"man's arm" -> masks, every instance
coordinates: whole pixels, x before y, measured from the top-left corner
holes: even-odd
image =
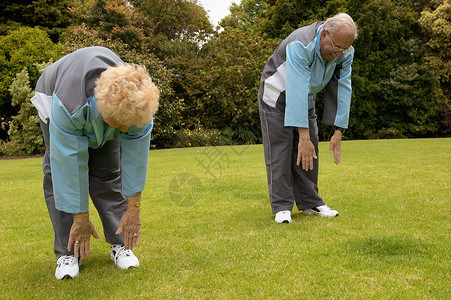
[[[290,126],[297,127],[299,132],[299,138],[297,162],[298,167],[302,162],[302,169],[306,171],[313,169],[313,160],[317,158],[314,146],[310,139],[309,131],[308,108],[308,100],[310,89],[310,82],[311,72],[309,68],[312,60],[312,53],[314,53],[314,42],[306,47],[298,40],[287,45],[287,67],[286,90],[286,100],[285,117],[284,126]]]
[[[286,101],[284,125],[288,126],[304,128],[309,128],[308,111],[308,104],[310,88],[310,82],[311,72],[309,68],[314,50],[314,41],[306,47],[298,40],[287,45],[286,50]]]
[[[351,52],[344,57],[344,61],[342,63],[342,67],[338,81],[337,96],[337,110],[335,118],[335,121],[333,125],[342,128],[348,128],[350,109],[352,93],[352,85],[351,81],[352,65],[354,52]]]

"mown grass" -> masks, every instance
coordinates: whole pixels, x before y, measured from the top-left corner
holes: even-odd
[[[320,192],[328,205],[340,212],[340,217],[329,219],[302,215],[294,210],[292,224],[275,224],[269,205],[262,145],[158,150],[150,152],[149,175],[142,203],[142,240],[134,252],[140,259],[141,266],[134,270],[122,271],[114,267],[109,258],[108,246],[104,241],[91,239],[91,256],[83,261],[78,279],[57,282],[54,277],[55,261],[52,248],[53,233],[42,195],[40,159],[0,160],[1,204],[0,219],[0,279],[1,298],[64,298],[73,299],[88,298],[125,299],[129,298],[160,299],[165,298],[210,299],[264,298],[281,299],[450,299],[450,181],[451,139],[416,139],[410,140],[343,141],[342,164],[335,166],[328,152],[328,143],[320,143]],[[93,222],[101,235],[102,227],[92,207]]]

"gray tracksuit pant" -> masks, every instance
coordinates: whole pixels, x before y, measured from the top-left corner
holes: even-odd
[[[104,235],[107,243],[114,244],[124,244],[123,239],[123,234],[117,235],[115,233],[119,226],[120,220],[127,207],[126,197],[122,194],[120,163],[120,141],[118,136],[116,139],[106,142],[101,148],[95,149],[89,148],[89,190],[92,201],[98,212],[103,225]],[[53,189],[50,158],[50,144],[49,125],[44,123],[39,117],[39,119],[46,149],[42,167],[44,174],[43,186],[45,198],[49,214],[54,230],[54,251],[57,258],[63,255],[73,255],[73,246],[71,253],[67,249],[70,230],[73,223],[73,214],[63,212],[56,209],[53,194]]]
[[[285,210],[292,210],[295,202],[299,210],[320,206],[325,204],[319,195],[317,186],[318,178],[318,159],[314,160],[314,168],[310,171],[304,171],[301,166],[296,165],[298,150],[299,137],[298,128],[284,126],[284,110],[279,107],[270,107],[259,98],[259,106],[264,148],[264,153],[267,173],[268,187],[271,207],[273,213]],[[313,108],[309,110],[309,127],[310,137],[318,157],[318,130],[315,109]]]

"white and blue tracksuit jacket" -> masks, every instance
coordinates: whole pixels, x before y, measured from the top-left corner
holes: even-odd
[[[98,148],[120,135],[121,153],[122,190],[125,196],[133,196],[145,189],[150,141],[153,121],[140,128],[131,126],[124,135],[118,128],[112,128],[105,123],[96,108],[96,99],[94,95],[95,82],[103,71],[109,67],[124,63],[118,56],[108,49],[101,47],[91,47],[78,50],[62,58],[47,68],[38,80],[32,101],[38,110],[40,118],[46,123],[49,119],[50,143],[50,156],[55,204],[57,209],[69,213],[88,212],[89,202],[89,178],[88,161],[89,157],[88,148]]]
[[[308,128],[308,110],[313,108],[316,94],[327,86],[325,93],[323,119],[324,123],[342,128],[348,128],[352,89],[351,84],[351,65],[353,60],[354,50],[330,61],[323,61],[320,50],[320,37],[323,22],[317,22],[311,25],[296,30],[281,43],[267,62],[263,71],[259,92],[259,99],[269,106],[285,110],[284,126]]]

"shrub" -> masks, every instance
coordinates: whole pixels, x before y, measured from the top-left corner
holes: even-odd
[[[165,148],[172,147],[175,142],[177,130],[183,127],[184,124],[182,120],[181,113],[184,109],[184,104],[183,100],[174,95],[174,92],[171,86],[171,82],[177,77],[171,69],[166,67],[155,55],[134,50],[129,46],[118,41],[100,38],[94,30],[81,26],[83,27],[77,27],[72,31],[67,33],[63,36],[64,44],[70,53],[80,48],[92,46],[102,46],[110,49],[126,62],[147,66],[146,67],[151,77],[160,90],[160,105],[154,120],[155,125],[152,134],[152,147]]]
[[[16,75],[16,78],[11,85],[9,90],[12,96],[12,105],[20,107],[18,115],[12,117],[12,121],[9,122],[9,128],[8,133],[10,138],[9,142],[0,143],[0,154],[5,155],[28,155],[40,153],[44,152],[44,145],[37,115],[37,111],[30,100],[34,93],[30,86],[30,82],[28,72],[25,67],[21,72]]]
[[[11,121],[11,117],[18,113],[17,104],[15,108],[11,104],[11,96],[9,88],[15,79],[16,74],[20,72],[25,68],[27,69],[31,87],[33,87],[39,76],[35,63],[47,62],[51,59],[56,60],[63,55],[64,47],[59,44],[53,44],[47,34],[42,29],[23,27],[19,29],[10,31],[7,35],[0,37],[0,109],[1,117],[7,122]],[[6,138],[6,132],[0,129],[0,138]]]
[[[177,140],[175,144],[176,147],[187,147],[210,146],[214,146],[230,144],[230,140],[225,137],[221,132],[215,129],[204,129],[200,126],[199,126],[193,130],[187,129],[180,130],[177,134]]]

